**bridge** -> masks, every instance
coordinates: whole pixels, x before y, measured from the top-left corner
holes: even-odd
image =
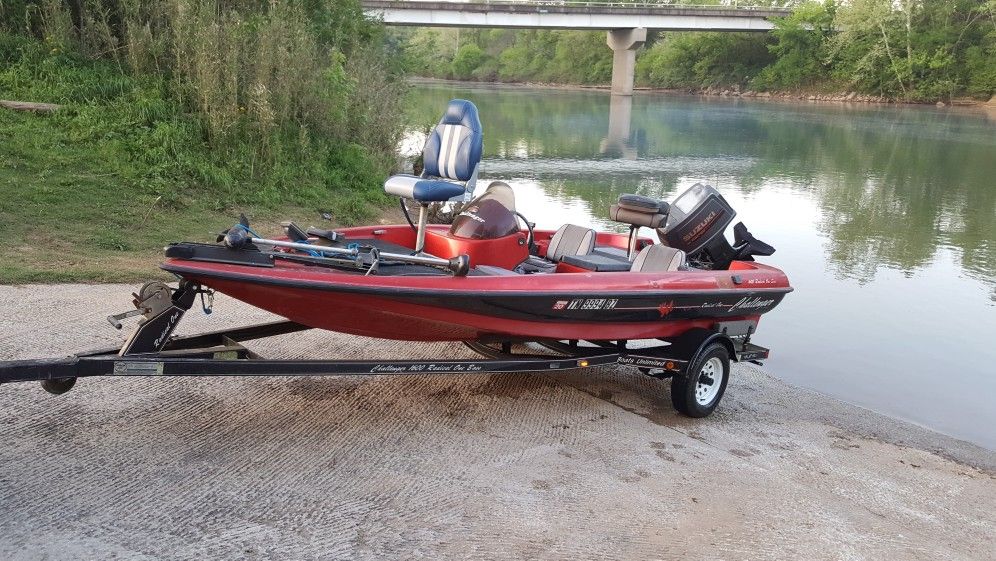
[[[612,94],[632,95],[635,64],[635,52],[646,40],[647,29],[677,31],[768,32],[774,27],[769,18],[788,16],[792,10],[784,8],[737,6],[703,6],[642,2],[572,1],[524,1],[476,2],[424,0],[361,0],[366,15],[381,19],[388,25],[413,26],[600,30],[607,30],[607,44],[613,51]]]

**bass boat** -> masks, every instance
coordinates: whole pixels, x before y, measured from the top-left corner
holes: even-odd
[[[169,246],[163,269],[185,280],[215,290],[309,327],[380,338],[425,341],[470,341],[484,339],[549,339],[624,340],[672,337],[695,327],[710,328],[717,322],[746,321],[756,325],[761,315],[773,309],[791,289],[786,275],[776,268],[753,261],[751,256],[771,253],[771,248],[753,239],[742,225],[736,227],[737,243],[731,246],[722,235],[735,213],[713,188],[697,184],[671,204],[635,195],[623,195],[609,213],[632,227],[629,235],[567,224],[554,231],[520,228],[511,187],[496,181],[462,210],[450,226],[371,226],[308,234],[289,224],[290,237],[269,241],[254,237],[248,225],[240,225],[226,234],[227,247],[184,243]],[[637,236],[639,226],[655,227],[667,245]]]

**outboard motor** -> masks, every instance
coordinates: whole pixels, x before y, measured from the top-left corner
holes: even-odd
[[[662,242],[686,253],[691,264],[697,268],[717,270],[728,269],[733,260],[753,260],[753,256],[767,256],[773,254],[776,249],[753,237],[741,221],[734,228],[734,246],[730,244],[723,233],[736,216],[736,212],[716,189],[707,185],[695,184],[684,192],[672,202],[665,226],[656,230]]]

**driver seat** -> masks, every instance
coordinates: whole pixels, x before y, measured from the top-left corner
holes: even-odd
[[[454,99],[449,102],[445,113],[428,137],[422,153],[424,166],[421,176],[406,174],[392,176],[383,184],[386,193],[417,201],[420,206],[418,230],[415,250],[420,253],[424,246],[428,203],[463,199],[467,193],[473,193],[478,173],[478,167],[483,151],[482,127],[476,106],[468,100]]]

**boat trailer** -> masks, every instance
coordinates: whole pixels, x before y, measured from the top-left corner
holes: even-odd
[[[213,291],[183,280],[177,289],[160,282],[147,283],[134,297],[135,310],[107,317],[111,324],[120,329],[122,318],[142,314],[143,318],[123,346],[80,353],[64,358],[0,361],[0,383],[39,381],[47,392],[58,395],[71,390],[79,378],[101,376],[151,376],[188,377],[211,376],[294,376],[504,373],[561,371],[616,364],[632,366],[655,378],[672,378],[672,400],[680,412],[696,417],[708,415],[718,402],[728,378],[730,360],[756,362],[768,357],[769,350],[749,342],[754,326],[739,322],[718,322],[714,329],[693,329],[673,339],[661,339],[662,345],[629,349],[627,341],[523,341],[503,337],[464,343],[484,359],[469,360],[291,360],[263,358],[242,344],[248,341],[308,330],[312,328],[287,320],[185,336],[173,336],[173,331],[199,295],[208,314]],[[703,356],[718,354],[726,371],[719,392],[706,412],[676,400],[674,384],[707,386],[715,383],[715,374],[699,372]],[[539,345],[545,353],[512,352],[527,343]]]

